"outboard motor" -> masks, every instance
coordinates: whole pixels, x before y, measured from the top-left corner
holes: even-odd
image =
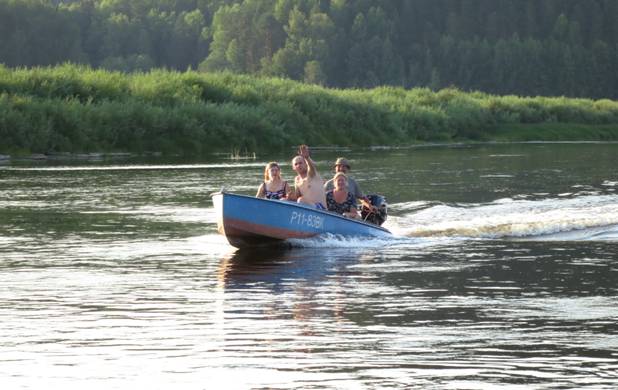
[[[382,196],[373,194],[375,195],[367,195],[367,197],[370,201],[371,205],[375,207],[375,211],[370,209],[366,206],[362,206],[361,211],[361,216],[364,221],[372,223],[378,225],[382,225],[386,221],[387,217],[387,204],[385,198]]]

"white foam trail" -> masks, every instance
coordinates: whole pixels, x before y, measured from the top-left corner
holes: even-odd
[[[312,248],[366,248],[366,249],[383,247],[386,245],[392,245],[393,243],[392,239],[357,237],[347,237],[330,234],[325,234],[317,237],[306,239],[290,239],[286,241],[293,247]]]
[[[584,229],[545,235],[535,237],[535,240],[544,241],[618,241],[618,225],[613,225],[611,226],[605,226],[593,228],[588,228]]]
[[[329,234],[321,235],[317,237],[305,239],[290,239],[285,242],[295,248],[342,248],[350,250],[360,250],[404,248],[413,248],[417,249],[447,245],[460,240],[460,237],[421,237],[406,237],[391,229],[390,225],[386,224],[383,226],[392,231],[394,236],[386,238],[356,237],[346,237],[338,235]]]
[[[427,246],[427,240],[420,240],[416,238],[397,236],[386,238],[356,237],[347,237],[331,234],[325,234],[317,237],[306,239],[289,239],[285,241],[293,247],[302,248],[339,248],[362,249],[375,249],[388,247],[418,245]]]
[[[438,205],[399,217],[388,218],[396,228],[397,233],[411,237],[454,236],[476,238],[528,237],[554,235],[557,239],[561,239],[558,233],[588,230],[595,232],[588,234],[571,234],[570,238],[589,239],[611,239],[616,236],[615,232],[618,228],[618,196],[614,195],[567,197],[539,200],[523,200],[501,199],[493,203],[470,206],[458,206]],[[397,209],[397,205],[392,205],[392,209]]]

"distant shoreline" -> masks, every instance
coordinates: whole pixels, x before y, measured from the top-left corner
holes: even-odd
[[[613,140],[514,140],[512,141],[500,140],[433,143],[422,143],[407,145],[377,145],[352,148],[345,146],[316,146],[313,150],[347,151],[348,152],[354,150],[401,150],[435,148],[457,148],[473,146],[494,145],[541,144],[588,144],[618,144],[618,139]],[[119,161],[140,158],[166,158],[171,157],[182,158],[183,155],[166,155],[160,152],[150,152],[142,154],[126,153],[109,153],[101,152],[99,153],[79,153],[75,154],[67,153],[49,154],[6,155],[4,154],[0,155],[0,163],[5,163],[15,161],[32,161],[77,162],[82,161],[86,162]],[[235,161],[246,160],[260,160],[260,155],[244,156],[237,157],[229,153],[221,152],[214,152],[210,155],[226,155],[227,159]],[[199,156],[184,156],[194,158]]]
[[[12,69],[0,65],[0,154],[6,156],[59,156],[63,154],[72,159],[97,159],[100,155],[157,153],[163,155],[198,156],[218,152],[242,157],[258,153],[280,151],[301,143],[347,147],[391,146],[480,142],[561,141],[618,141],[618,102],[606,99],[599,100],[552,97],[497,96],[478,92],[465,92],[453,88],[435,91],[425,88],[406,89],[391,87],[343,90],[326,88],[278,78],[262,78],[226,73],[177,72],[162,70],[128,74],[94,69],[84,66],[68,64],[54,67]]]

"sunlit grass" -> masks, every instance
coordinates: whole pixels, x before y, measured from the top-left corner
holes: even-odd
[[[435,92],[426,88],[406,89],[394,87],[382,87],[371,89],[330,89],[279,78],[263,78],[227,73],[206,73],[157,70],[127,74],[94,69],[84,66],[66,64],[56,67],[12,69],[0,66],[0,152],[26,151],[39,153],[60,152],[122,151],[137,152],[154,151],[171,154],[198,154],[216,151],[242,150],[249,155],[257,151],[276,150],[299,144],[351,146],[356,145],[399,145],[423,142],[507,139],[584,139],[616,139],[615,128],[618,124],[618,102],[609,100],[574,99],[562,97],[536,97],[498,96],[449,88]]]

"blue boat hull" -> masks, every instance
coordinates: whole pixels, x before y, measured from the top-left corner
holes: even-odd
[[[344,236],[392,237],[391,233],[385,228],[361,221],[350,219],[334,213],[316,209],[310,206],[294,202],[264,199],[243,195],[222,192],[213,194],[213,201],[217,216],[218,229],[221,234],[225,235],[230,244],[239,248],[275,243],[290,239],[310,238],[327,233]]]

